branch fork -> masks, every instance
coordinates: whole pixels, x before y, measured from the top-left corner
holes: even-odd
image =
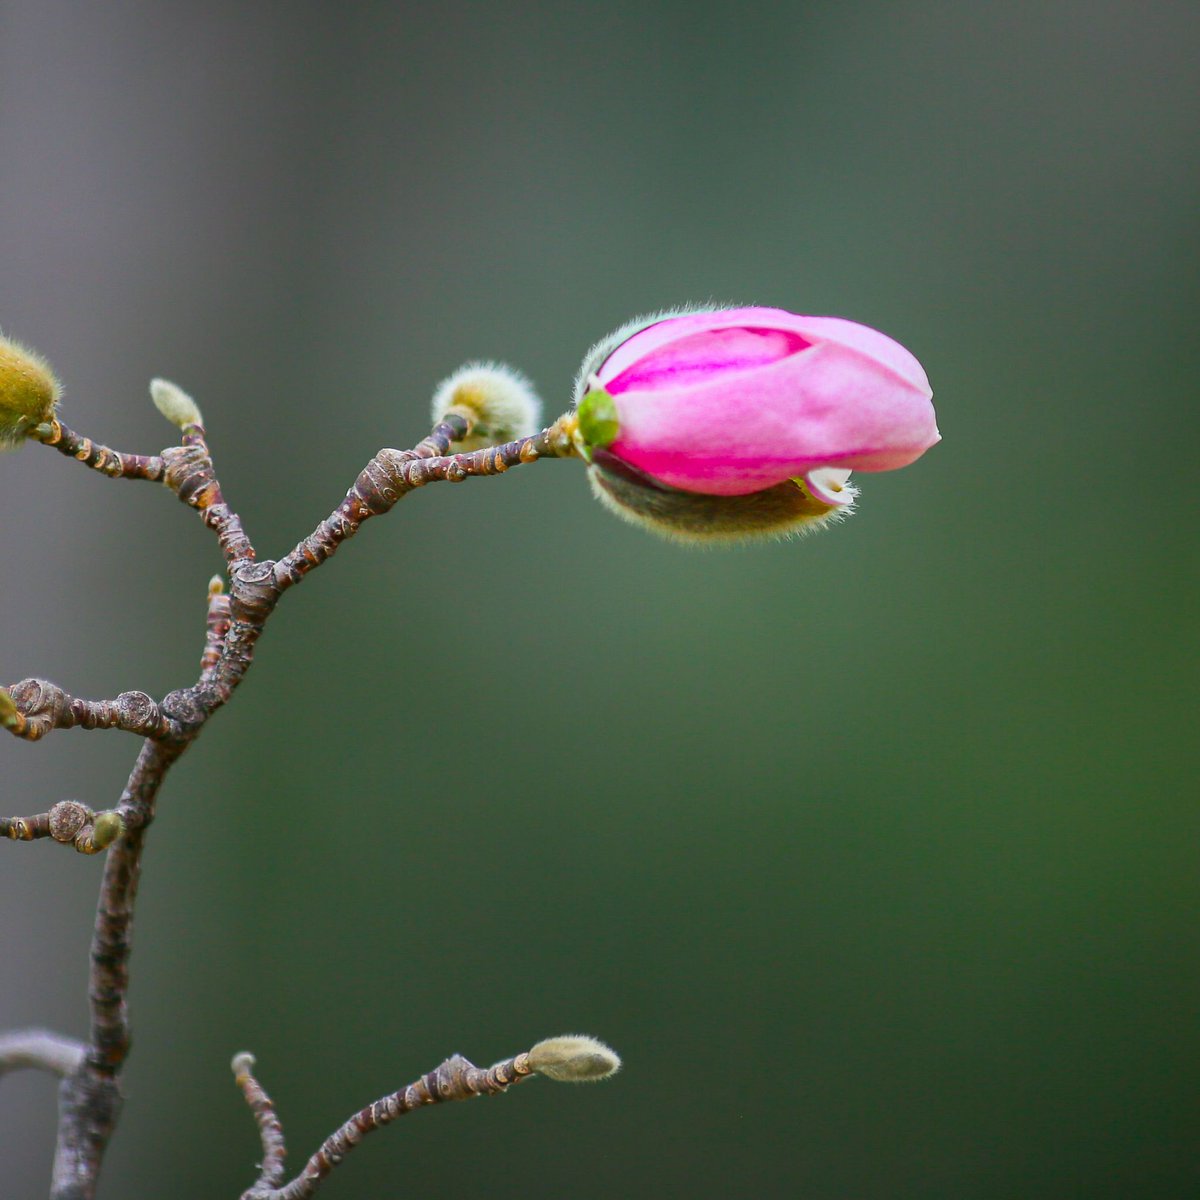
[[[82,436],[53,416],[34,425],[26,435],[108,477],[159,482],[195,511],[215,536],[225,563],[225,577],[215,575],[207,587],[204,644],[196,681],[157,700],[142,691],[127,691],[110,700],[86,701],[43,679],[30,678],[0,689],[0,727],[29,742],[61,729],[119,729],[144,740],[117,806],[99,813],[79,801],[63,801],[34,816],[0,818],[0,836],[19,841],[49,838],[88,854],[108,848],[93,931],[89,985],[90,1031],[83,1042],[36,1030],[0,1036],[0,1071],[33,1066],[61,1076],[58,1131],[51,1200],[91,1200],[121,1105],[119,1078],[131,1044],[127,1002],[132,925],[144,843],[165,775],[244,678],[263,628],[280,597],[331,556],[366,520],[387,512],[410,491],[428,484],[495,475],[542,458],[576,455],[575,418],[568,415],[537,433],[455,454],[454,448],[482,444],[476,429],[511,432],[521,412],[534,412],[537,398],[521,397],[518,376],[508,373],[504,402],[487,413],[487,371],[453,393],[429,435],[410,450],[383,449],[368,462],[338,507],[279,561],[260,558],[238,515],[224,498],[199,410],[183,391],[159,379],[150,386],[156,407],[181,429],[180,443],[149,457],[118,451]],[[264,1155],[259,1178],[243,1200],[305,1200],[365,1134],[418,1107],[502,1092],[537,1073],[568,1081],[610,1075],[619,1063],[613,1053],[592,1039],[568,1038],[539,1043],[532,1050],[482,1070],[456,1054],[413,1083],[361,1110],[326,1139],[294,1181],[284,1183],[284,1135],[270,1099],[254,1077],[252,1056],[242,1054],[233,1061],[236,1078],[259,1126]]]

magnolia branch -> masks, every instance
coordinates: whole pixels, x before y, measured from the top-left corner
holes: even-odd
[[[165,470],[163,459],[158,456],[144,456],[117,451],[76,433],[55,417],[35,427],[30,433],[31,437],[109,477],[145,480],[156,482],[161,481]]]
[[[564,418],[539,433],[464,453],[449,452],[472,434],[478,411],[454,406],[412,450],[383,449],[370,460],[339,507],[281,561],[260,560],[239,516],[223,497],[198,408],[175,386],[156,380],[151,389],[157,407],[181,428],[181,442],[154,456],[131,455],[90,441],[51,417],[29,435],[107,476],[161,482],[196,513],[215,536],[226,563],[228,583],[215,576],[207,589],[204,647],[197,681],[156,701],[144,692],[124,692],[114,700],[85,701],[42,679],[28,679],[0,691],[0,723],[17,737],[33,741],[58,728],[117,728],[145,738],[117,807],[99,814],[78,801],[64,801],[32,817],[0,818],[0,834],[15,840],[53,839],[89,853],[110,846],[98,901],[90,953],[88,1042],[84,1046],[45,1034],[10,1035],[8,1065],[39,1065],[61,1074],[59,1131],[52,1180],[51,1200],[91,1200],[104,1153],[115,1128],[121,1101],[118,1081],[131,1044],[127,1000],[133,917],[145,835],[155,816],[158,795],[168,770],[199,734],[209,717],[227,702],[252,663],[256,643],[281,594],[326,559],[369,518],[385,513],[410,491],[429,484],[498,474],[541,458],[574,455],[573,418]],[[268,1097],[257,1084],[243,1055],[238,1078],[258,1121],[264,1144],[264,1172],[247,1196],[285,1200],[305,1198],[362,1135],[419,1105],[500,1092],[537,1069],[532,1052],[483,1071],[457,1056],[412,1085],[363,1110],[327,1139],[297,1179],[283,1186],[283,1135]]]
[[[52,730],[78,727],[91,730],[117,728],[143,737],[162,738],[172,733],[172,723],[152,698],[144,692],[132,691],[122,693],[112,700],[91,701],[73,697],[60,687],[42,679],[30,678],[0,689],[0,724],[16,736],[31,741],[39,740]]]
[[[240,1200],[308,1200],[326,1178],[367,1135],[417,1108],[499,1094],[537,1074],[562,1082],[589,1082],[607,1078],[619,1068],[619,1059],[609,1047],[590,1037],[571,1035],[539,1042],[534,1048],[482,1070],[460,1055],[452,1056],[411,1084],[385,1096],[354,1114],[323,1142],[298,1175],[284,1185],[286,1148],[282,1125],[269,1096],[253,1074],[255,1058],[245,1051],[235,1056],[230,1066],[258,1126],[264,1153],[257,1182],[244,1192]]]
[[[410,491],[433,482],[461,482],[470,477],[501,474],[512,467],[534,462],[543,457],[570,457],[576,453],[572,438],[573,418],[565,417],[533,436],[463,454],[445,455],[453,434],[458,441],[470,431],[465,418],[456,415],[436,427],[432,435],[411,451],[383,449],[369,462],[339,506],[275,566],[275,579],[281,589],[291,587],[334,554],[342,543],[354,535],[366,520],[387,512]]]
[[[16,841],[30,841],[48,838],[58,843],[71,846],[80,853],[94,854],[110,846],[125,828],[120,813],[112,809],[98,814],[86,805],[74,800],[64,800],[53,806],[48,812],[26,817],[0,817],[0,836]]]

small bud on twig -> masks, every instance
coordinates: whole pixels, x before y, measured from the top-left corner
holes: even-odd
[[[621,1066],[620,1058],[611,1048],[598,1040],[585,1035],[565,1035],[537,1043],[528,1053],[529,1064],[535,1072],[558,1082],[589,1082],[602,1080],[614,1074]]]
[[[113,843],[124,831],[123,821],[119,813],[113,809],[98,814],[94,823],[92,843],[96,850],[104,849]]]
[[[17,445],[37,426],[50,421],[61,394],[61,387],[50,366],[42,357],[31,350],[0,335],[0,447]]]
[[[182,429],[188,426],[203,424],[201,412],[191,397],[175,384],[160,378],[154,378],[150,384],[150,392],[153,402],[160,413],[173,424]]]
[[[235,1077],[247,1076],[251,1074],[256,1063],[256,1058],[252,1053],[244,1051],[234,1055],[231,1061],[231,1069]]]
[[[541,403],[531,383],[524,375],[507,365],[493,362],[474,362],[467,364],[439,384],[433,398],[432,415],[435,425],[451,413],[458,413],[470,421],[471,431],[456,446],[457,450],[465,452],[530,436],[539,428]]]
[[[63,800],[52,806],[49,812],[49,834],[56,842],[70,844],[80,832],[94,817],[91,809],[77,801],[71,800]]]

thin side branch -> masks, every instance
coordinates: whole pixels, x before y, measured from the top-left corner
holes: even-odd
[[[27,817],[0,817],[0,836],[15,841],[31,841],[51,837],[50,820],[50,812]]]
[[[42,679],[29,678],[0,690],[0,724],[15,736],[31,741],[39,740],[52,730],[78,727],[91,730],[115,728],[144,737],[163,738],[175,731],[173,724],[149,695],[139,691],[124,692],[112,700],[91,701],[74,697],[58,686]]]
[[[186,503],[199,510],[206,524],[215,531],[228,561],[254,557],[254,551],[241,526],[240,520],[225,502],[215,475],[203,427],[197,424],[183,426],[182,446],[170,447],[159,455],[145,456],[118,451],[77,433],[55,418],[31,430],[31,437],[111,478],[139,479],[163,483]]]
[[[273,1102],[254,1075],[255,1057],[247,1051],[234,1056],[231,1064],[237,1086],[241,1090],[258,1126],[263,1150],[263,1159],[258,1180],[255,1186],[277,1187],[283,1182],[285,1175],[286,1146],[282,1127]]]
[[[34,1069],[43,1070],[61,1077],[69,1075],[78,1068],[87,1049],[78,1040],[43,1029],[31,1029],[0,1033],[0,1076],[10,1071],[21,1069]]]
[[[283,1135],[271,1101],[252,1074],[253,1058],[247,1054],[238,1054],[233,1063],[238,1082],[255,1115],[263,1142],[264,1158],[259,1180],[242,1194],[241,1200],[309,1200],[321,1183],[368,1134],[416,1108],[485,1095],[495,1095],[534,1075],[527,1051],[483,1070],[456,1054],[413,1083],[378,1100],[353,1115],[321,1144],[295,1179],[280,1187],[283,1171]]]
[[[553,425],[529,437],[467,453],[448,456],[443,452],[453,441],[462,438],[469,425],[461,416],[450,416],[411,452],[386,448],[380,451],[366,466],[342,502],[315,530],[275,565],[275,577],[280,589],[288,589],[335,553],[341,543],[353,536],[367,519],[387,512],[410,491],[432,482],[460,482],[472,476],[496,475],[521,464],[532,463],[543,457],[570,457],[576,453],[571,437],[574,417],[559,418]]]
[[[70,845],[80,853],[93,854],[107,847],[123,831],[123,823],[118,813],[114,811],[97,814],[88,806],[73,800],[64,800],[56,804],[47,812],[28,817],[0,817],[0,836],[16,841],[30,841],[48,838],[62,844]]]
[[[146,456],[121,452],[95,442],[75,432],[58,420],[54,418],[32,430],[29,436],[109,477],[145,480],[157,482],[162,480],[165,468],[161,456]]]

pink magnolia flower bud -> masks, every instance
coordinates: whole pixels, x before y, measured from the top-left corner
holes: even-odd
[[[598,488],[617,476],[624,491],[639,477],[652,487],[710,497],[744,497],[798,484],[809,503],[804,520],[850,506],[856,491],[846,483],[852,470],[881,471],[908,465],[939,439],[927,376],[912,354],[882,333],[842,318],[799,316],[774,308],[751,307],[669,315],[630,324],[596,347],[582,370],[576,396],[581,446],[599,470]],[[742,536],[737,531],[713,527],[718,536]],[[722,505],[711,503],[699,511],[720,512]]]

